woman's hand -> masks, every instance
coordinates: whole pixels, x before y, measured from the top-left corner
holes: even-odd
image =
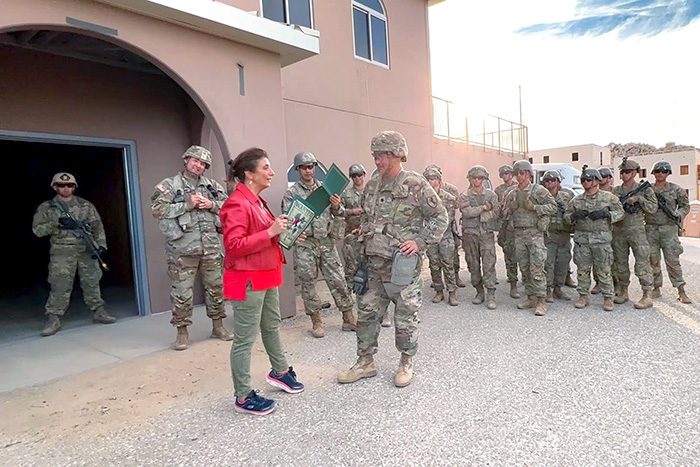
[[[270,238],[277,236],[281,233],[287,229],[288,219],[288,215],[282,215],[275,219],[273,223],[267,230],[267,232]]]

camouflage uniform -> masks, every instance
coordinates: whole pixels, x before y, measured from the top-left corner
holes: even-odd
[[[612,237],[612,224],[621,220],[624,216],[624,212],[617,196],[609,192],[598,190],[594,195],[590,196],[584,193],[573,198],[565,213],[565,219],[574,225],[574,261],[577,266],[578,282],[577,290],[582,297],[589,294],[591,279],[591,269],[595,273],[604,298],[613,298],[613,286],[611,274],[611,267],[613,259],[613,253],[611,245]],[[610,219],[591,219],[587,216],[576,220],[574,216],[576,211],[585,211],[592,212],[607,209],[610,213]]]
[[[453,256],[453,268],[455,272],[456,283],[462,282],[459,277],[459,272],[461,268],[459,252],[459,245],[461,241],[459,237],[457,227],[453,229],[453,240],[455,246]],[[456,201],[460,194],[459,189],[454,185],[446,181],[442,181],[441,184],[440,189],[450,194],[454,197]],[[462,287],[465,285],[460,285],[458,286]]]
[[[511,222],[514,228],[516,260],[519,265],[528,297],[544,299],[546,295],[547,283],[547,278],[545,274],[545,265],[547,254],[544,237],[547,231],[550,217],[558,212],[556,202],[548,190],[541,186],[530,183],[525,189],[520,189],[517,185],[507,193],[503,204],[505,222]]]
[[[502,219],[499,227],[498,236],[498,243],[501,247],[503,251],[504,260],[506,268],[507,281],[512,284],[517,284],[518,280],[518,265],[515,252],[515,233],[511,222],[506,221]],[[510,185],[503,183],[494,189],[494,191],[498,197],[499,202],[503,203],[507,192],[517,186],[517,182],[514,179]]]
[[[496,254],[494,236],[494,232],[497,228],[499,211],[499,204],[498,197],[495,192],[484,188],[482,193],[476,192],[473,188],[469,188],[459,196],[457,204],[462,216],[462,243],[467,263],[471,276],[471,284],[477,291],[485,289],[494,290],[496,286]],[[489,206],[485,211],[481,206]]]
[[[223,256],[221,225],[218,214],[227,197],[225,189],[215,180],[202,176],[197,180],[190,180],[181,172],[160,182],[156,187],[150,202],[153,216],[159,220],[159,228],[166,238],[165,247],[168,269],[168,274],[172,281],[171,293],[172,313],[171,324],[179,328],[192,325],[193,291],[197,272],[199,269],[205,290],[205,301],[207,316],[213,320],[219,320],[226,317],[223,290],[222,270]],[[208,199],[214,204],[210,210],[192,209],[189,205],[189,198],[196,193]]]
[[[650,262],[653,273],[653,284],[655,288],[661,288],[663,281],[661,267],[661,251],[662,251],[669,279],[673,287],[677,288],[686,284],[683,278],[682,268],[680,262],[680,256],[683,252],[683,248],[679,238],[679,230],[675,223],[659,208],[655,213],[645,213],[646,225],[646,232],[650,248]],[[667,181],[665,186],[661,189],[654,187],[654,192],[657,197],[663,197],[671,211],[676,213],[682,223],[690,208],[688,196],[683,188],[676,184]]]
[[[341,312],[346,312],[352,310],[354,302],[343,276],[343,267],[334,240],[331,235],[334,217],[343,215],[343,208],[335,212],[331,206],[313,221],[306,231],[306,240],[294,246],[294,259],[301,284],[301,292],[306,314],[310,316],[316,315],[320,312],[322,303],[316,289],[319,268],[334,299],[336,305]],[[306,199],[321,183],[315,180],[313,186],[308,186],[299,180],[285,192],[282,201],[282,212],[287,212],[295,196]]]
[[[349,290],[353,288],[353,278],[357,268],[357,260],[360,254],[361,245],[357,236],[352,234],[352,231],[360,227],[360,215],[348,215],[345,211],[345,226],[343,242],[343,252],[345,279]],[[345,210],[354,209],[361,207],[362,190],[358,190],[351,184],[345,189],[341,195],[341,201]]]
[[[634,255],[634,271],[644,292],[652,290],[653,282],[653,276],[650,264],[650,248],[647,238],[644,218],[645,214],[654,214],[658,208],[657,200],[653,190],[649,188],[643,192],[638,202],[632,205],[626,203],[623,207],[625,214],[623,219],[615,224],[613,228],[613,234],[612,245],[614,256],[612,271],[614,283],[618,286],[626,289],[630,283],[629,250],[631,249]],[[613,187],[611,192],[619,198],[638,187],[640,183],[635,181],[632,187],[628,189],[621,185]]]
[[[434,288],[436,292],[444,291],[445,285],[448,292],[453,292],[457,290],[454,265],[453,261],[455,249],[454,234],[448,227],[438,244],[427,245],[427,254],[429,261],[429,267]],[[444,189],[440,188],[439,196],[447,211],[449,225],[453,225],[455,221],[454,217],[457,205],[455,197]]]
[[[62,316],[69,306],[76,270],[78,271],[84,301],[90,310],[94,312],[104,306],[99,284],[102,272],[96,259],[92,258],[83,240],[79,238],[70,230],[59,228],[59,218],[67,216],[58,204],[60,199],[57,195],[52,200],[43,202],[37,209],[33,217],[32,230],[37,237],[50,236],[50,256],[48,280],[51,288],[45,307],[47,315]],[[101,219],[94,205],[83,198],[73,195],[72,201],[63,203],[76,221],[86,223],[91,229],[95,240],[101,248],[106,249],[106,237]]]
[[[564,221],[564,213],[571,200],[575,197],[575,193],[571,189],[561,186],[556,196],[554,197],[558,207],[557,213],[551,216],[548,230],[548,234],[545,241],[547,252],[547,259],[545,264],[545,268],[547,277],[547,287],[550,289],[563,286],[570,264],[572,258],[571,227],[569,223]]]

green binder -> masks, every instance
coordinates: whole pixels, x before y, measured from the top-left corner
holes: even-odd
[[[330,204],[330,197],[335,194],[340,195],[349,183],[349,178],[333,163],[328,171],[324,182],[305,199],[306,203],[314,212],[316,216],[320,216]]]

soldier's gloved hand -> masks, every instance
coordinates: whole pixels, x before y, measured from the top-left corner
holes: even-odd
[[[582,219],[588,217],[590,213],[586,210],[576,210],[575,212],[574,210],[573,217],[575,219]]]
[[[605,219],[609,219],[611,216],[610,211],[606,210],[596,210],[598,211],[594,211],[589,214],[589,218],[595,220]]]
[[[74,230],[79,228],[79,224],[74,219],[67,217],[60,217],[58,221],[59,222],[59,226],[61,229]]]
[[[103,255],[107,250],[107,248],[103,246],[99,246],[98,251],[100,255]]]
[[[534,211],[536,210],[536,206],[528,197],[528,199],[525,205],[525,208],[529,210]]]

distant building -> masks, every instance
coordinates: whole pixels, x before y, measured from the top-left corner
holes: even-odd
[[[679,185],[685,189],[691,201],[699,199],[700,169],[700,150],[695,148],[687,150],[674,152],[660,152],[651,154],[641,155],[634,158],[640,163],[642,171],[641,178],[648,178],[653,183],[653,178],[651,175],[651,169],[655,161],[663,160],[669,162],[672,167],[672,174],[669,180]]]
[[[612,167],[612,158],[608,147],[591,144],[585,144],[583,145],[569,146],[557,148],[529,151],[528,156],[531,163],[568,163],[579,169],[584,165],[594,168],[603,167]]]

